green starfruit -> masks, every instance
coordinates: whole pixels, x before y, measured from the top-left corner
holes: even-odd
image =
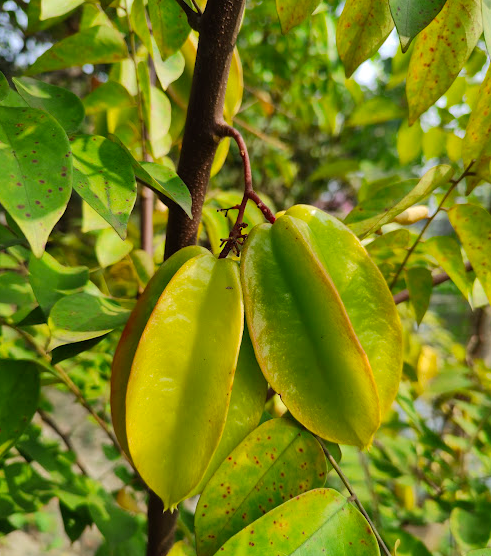
[[[402,365],[400,324],[393,301],[382,277],[355,236],[342,224],[313,208],[314,207],[292,207],[272,225],[266,224],[258,226],[252,231],[243,250],[241,268],[248,325],[257,358],[267,380],[279,394],[293,416],[313,432],[329,441],[363,447],[369,445],[383,415],[387,412],[396,394]]]
[[[154,275],[141,295],[128,320],[121,336],[113,358],[111,378],[111,412],[113,425],[116,436],[125,454],[129,457],[129,451],[126,430],[126,392],[131,368],[140,338],[150,316],[162,293],[171,279],[183,264],[194,257],[209,253],[205,248],[197,246],[190,246],[182,249],[176,253],[165,262]]]
[[[162,499],[165,509],[172,509],[192,492],[202,479],[220,441],[226,420],[243,331],[244,312],[239,270],[236,262],[208,254],[195,257],[184,264],[171,280],[158,301],[146,325],[136,351],[131,369],[126,398],[126,429],[130,453],[136,468],[149,487]]]

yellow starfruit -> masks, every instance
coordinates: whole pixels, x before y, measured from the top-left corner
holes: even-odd
[[[198,256],[186,262],[169,282],[148,320],[137,348],[131,369],[126,398],[126,428],[130,453],[135,466],[148,486],[162,499],[165,509],[172,509],[190,494],[203,477],[220,441],[226,420],[243,331],[244,311],[239,271],[237,262],[208,255]]]

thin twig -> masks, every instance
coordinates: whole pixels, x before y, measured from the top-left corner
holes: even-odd
[[[184,0],[176,0],[176,1],[185,13],[187,17],[188,22],[191,28],[199,33],[200,27],[200,20],[202,13],[198,5],[193,1],[193,5],[197,8],[198,11],[194,11]]]
[[[84,466],[80,461],[73,445],[69,436],[62,431],[58,426],[56,422],[46,413],[42,409],[38,409],[38,413],[42,420],[61,438],[68,450],[72,452],[75,456],[75,463],[80,470],[83,475],[88,476],[88,472]]]
[[[475,161],[472,161],[457,180],[450,180],[451,185],[439,204],[434,214],[430,217],[428,219],[414,243],[408,251],[403,261],[399,267],[390,285],[390,289],[392,290],[396,284],[409,259],[415,250],[429,226],[443,207],[444,204],[450,195],[460,182],[468,176],[472,174],[471,169]]]
[[[238,214],[236,222],[228,238],[221,240],[225,245],[218,258],[226,258],[229,253],[233,250],[238,252],[238,245],[242,245],[247,236],[241,232],[248,225],[243,223],[243,219],[247,203],[251,199],[261,211],[267,220],[271,223],[275,223],[275,217],[271,210],[263,203],[253,188],[251,166],[247,146],[240,132],[234,128],[225,123],[220,123],[216,129],[217,135],[222,138],[227,137],[233,138],[239,148],[244,168],[244,194],[240,205],[232,208],[238,208]]]
[[[399,292],[393,296],[394,302],[395,304],[399,304],[408,300],[409,300],[410,296],[409,291],[406,289],[400,292]],[[433,275],[432,280],[433,286],[439,285],[451,279],[447,273],[444,272],[439,274]],[[469,261],[465,265],[466,272],[469,272],[473,270],[472,266]]]
[[[336,472],[351,496],[351,498],[367,521],[371,528],[378,542],[380,547],[386,556],[392,556],[390,551],[366,511],[356,494],[353,488],[339,466],[337,462],[325,445],[321,438],[317,437],[317,439],[321,445],[328,460]]]

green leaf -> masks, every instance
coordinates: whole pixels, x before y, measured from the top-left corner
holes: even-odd
[[[99,337],[84,341],[71,344],[62,345],[53,349],[51,352],[51,362],[53,365],[63,361],[67,359],[70,359],[83,352],[92,350],[92,348],[102,341],[106,336],[99,336]]]
[[[29,281],[39,304],[45,315],[48,315],[53,305],[68,292],[82,287],[89,281],[89,269],[83,266],[75,267],[66,267],[62,265],[52,256],[45,252],[40,259],[31,256],[29,263]]]
[[[123,85],[115,81],[110,80],[100,85],[83,99],[83,103],[87,114],[93,114],[109,110],[115,108],[124,108],[134,106],[134,99]]]
[[[453,206],[449,211],[448,215],[451,223],[457,234],[472,265],[477,277],[482,285],[488,299],[491,304],[491,216],[488,211],[476,205],[466,204]]]
[[[435,19],[417,38],[412,53],[407,76],[406,89],[409,108],[409,124],[414,123],[418,117],[437,101],[447,90],[458,75],[470,56],[482,33],[481,0],[459,0],[457,1],[448,1]]]
[[[0,250],[4,250],[11,246],[20,245],[26,242],[24,239],[17,236],[7,228],[4,226],[0,225]]]
[[[148,5],[150,19],[154,36],[163,60],[175,53],[184,43],[191,30],[184,12],[175,0],[149,0]]]
[[[18,93],[12,89],[9,88],[5,96],[0,102],[0,106],[13,107],[27,107],[28,105]]]
[[[1,71],[0,73],[0,101],[4,100],[4,99],[8,94],[10,89],[9,86],[8,82],[5,76]]]
[[[195,523],[197,548],[200,556],[211,556],[230,538],[261,516],[284,502],[308,490],[323,486],[325,482],[327,469],[325,456],[319,443],[311,434],[292,422],[285,419],[274,419],[268,421],[252,432],[246,438],[221,465],[206,487],[200,499],[196,510]]]
[[[140,249],[132,251],[130,255],[139,283],[144,288],[148,282],[155,272],[155,268],[153,258],[150,254]]]
[[[1,359],[0,364],[0,398],[2,402],[0,406],[0,457],[12,446],[22,433],[29,423],[37,409],[40,389],[40,381],[39,374],[42,368],[33,361],[28,361],[8,359]]]
[[[285,34],[295,26],[301,24],[304,20],[310,16],[320,3],[320,0],[276,0],[276,7],[282,30]]]
[[[281,556],[310,556],[323,553],[327,546],[330,556],[344,556],[348,553],[354,556],[379,556],[380,552],[375,536],[365,519],[353,505],[342,495],[331,489],[316,489],[296,497],[268,513],[241,531],[226,543],[220,550],[220,555],[227,556],[250,556],[260,554],[281,554]]]
[[[371,197],[361,203],[350,212],[345,221],[356,235],[364,237],[390,222],[398,215],[408,208],[420,202],[438,187],[448,184],[454,173],[453,167],[447,165],[439,165],[430,169],[413,188],[414,181],[410,180],[401,184],[396,184],[381,188]]]
[[[78,130],[85,116],[83,104],[77,96],[71,92],[63,88],[56,86],[28,77],[13,78],[13,81],[19,93],[29,106],[45,111],[52,115],[61,125],[67,133],[72,133]]]
[[[190,218],[192,218],[192,211],[191,213],[192,203],[191,194],[186,186],[179,176],[173,171],[162,165],[150,162],[145,162],[140,165],[145,172],[151,176],[159,185],[159,191],[179,205]],[[148,183],[146,179],[143,180]]]
[[[131,7],[130,20],[132,28],[136,34],[140,39],[147,50],[151,55],[153,50],[152,41],[152,36],[149,29],[144,0],[134,0]]]
[[[404,118],[404,111],[400,106],[390,99],[382,97],[376,97],[362,103],[355,108],[348,120],[347,125],[352,126],[364,126],[382,123],[396,119]]]
[[[0,107],[0,165],[2,169],[2,185],[0,189],[0,201],[24,233],[35,255],[40,257],[44,250],[49,234],[64,212],[71,194],[72,160],[69,142],[63,129],[51,116],[42,111],[30,108],[22,108]]]
[[[121,260],[132,251],[133,245],[129,240],[123,240],[111,229],[105,229],[100,232],[97,238],[95,248],[97,259],[101,267],[105,268],[114,264]]]
[[[99,136],[80,135],[72,140],[73,164],[76,171],[74,175],[73,187],[82,198],[101,216],[110,224],[123,240],[126,236],[127,223],[136,201],[137,189],[134,174],[131,163],[126,153],[120,146],[106,138]]]
[[[464,264],[460,247],[453,237],[443,236],[438,236],[432,238],[424,243],[424,250],[430,255],[435,258],[437,262],[441,267],[449,276],[462,293],[467,300],[469,296],[470,284],[467,277],[466,269]]]
[[[357,68],[365,61],[374,55],[392,31],[394,25],[390,11],[388,0],[347,0],[343,11],[338,22],[336,39],[338,51],[345,68],[346,76],[350,77]]]
[[[88,28],[57,42],[48,50],[39,57],[26,73],[32,75],[87,64],[107,64],[128,58],[128,52],[126,44],[121,34],[112,27],[103,25]]]
[[[83,7],[82,14],[80,20],[79,30],[81,30],[96,26],[104,25],[112,27],[113,25],[111,21],[104,11],[100,5],[87,3]]]
[[[489,519],[490,511],[490,507],[481,510],[474,508],[471,512],[461,508],[457,507],[452,510],[450,517],[450,529],[452,534],[460,547],[466,548],[481,547],[487,544],[491,535],[491,520]]]
[[[491,50],[491,0],[482,0],[482,16],[483,20],[484,36],[488,52],[488,54]]]
[[[26,277],[12,271],[8,271],[0,274],[0,303],[14,304],[20,306],[30,304],[34,302],[34,298],[32,290],[26,279]]]
[[[41,11],[40,20],[46,20],[52,18],[58,17],[66,14],[83,4],[84,0],[41,0],[40,5]]]
[[[180,49],[170,56],[163,62],[154,38],[152,37],[152,60],[153,58],[156,73],[163,90],[166,90],[170,84],[176,81],[182,74],[185,68],[185,59]]]
[[[417,122],[410,127],[405,120],[399,129],[397,136],[397,148],[400,164],[405,165],[417,159],[421,152],[422,146],[422,141],[423,133],[419,122]]]
[[[429,306],[433,286],[431,272],[427,269],[423,267],[414,267],[406,270],[405,277],[406,285],[410,296],[410,300],[415,312],[417,324],[419,325],[424,317]]]
[[[49,348],[51,350],[59,346],[70,343],[79,342],[105,335],[117,327],[124,325],[130,314],[129,310],[122,307],[113,300],[101,297],[97,297],[83,293],[62,297],[52,308],[48,322],[52,336]]]
[[[399,36],[401,44],[402,52],[406,52],[411,42],[423,29],[427,27],[438,14],[445,4],[446,0],[389,0],[390,8]]]
[[[491,548],[483,548],[485,549],[480,549],[474,550],[467,552],[466,556],[491,556]]]
[[[487,166],[491,160],[491,152],[489,152],[489,143],[491,136],[491,69],[489,69],[480,87],[476,103],[471,113],[462,146],[462,156],[464,164],[467,168],[474,161],[477,168],[482,161]],[[469,194],[478,182],[469,180],[466,194]]]
[[[178,541],[180,542],[175,543],[172,548],[168,554],[168,556],[196,556],[196,551],[192,547],[188,545],[183,541]],[[484,556],[486,555],[481,555]]]

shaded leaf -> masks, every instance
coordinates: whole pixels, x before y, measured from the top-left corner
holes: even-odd
[[[9,86],[8,82],[5,76],[1,71],[0,73],[0,101],[4,100],[4,99],[8,94],[10,89]]]
[[[469,295],[470,284],[467,277],[466,269],[464,264],[460,247],[457,242],[453,238],[446,236],[438,236],[430,239],[424,243],[424,250],[429,254],[434,257],[443,270],[447,273],[455,284],[467,299]]]
[[[411,124],[443,95],[453,82],[469,58],[482,32],[482,25],[480,0],[456,0],[446,2],[444,7],[429,26],[421,32],[417,38],[412,53],[407,76],[406,89],[409,108],[409,123]]]
[[[134,101],[131,95],[123,85],[115,81],[109,80],[96,88],[83,99],[83,103],[87,114],[92,114],[116,108],[126,108],[134,105]]]
[[[70,359],[81,353],[91,350],[95,346],[103,340],[107,336],[99,336],[99,337],[84,341],[64,345],[54,348],[51,352],[51,360],[52,364],[56,364],[67,359]]]
[[[63,129],[51,116],[42,111],[30,108],[22,108],[0,107],[0,165],[2,169],[3,181],[0,190],[0,201],[24,233],[35,255],[41,257],[47,240],[52,229],[64,212],[71,194],[72,160],[69,142]]]
[[[33,361],[2,359],[0,363],[0,398],[2,402],[0,406],[0,457],[14,444],[31,420],[37,408],[40,389],[40,381],[39,374],[42,368]]]
[[[389,0],[390,8],[399,36],[403,53],[406,52],[411,42],[424,28],[428,26],[441,10],[447,0]]]
[[[95,250],[98,262],[103,269],[114,264],[121,260],[132,251],[133,245],[129,240],[123,240],[111,229],[105,229],[99,233],[96,241]]]
[[[282,30],[283,33],[287,33],[290,29],[299,24],[309,17],[319,4],[321,0],[276,0],[276,7]]]
[[[450,529],[453,536],[456,540],[459,546],[466,548],[481,547],[487,544],[491,535],[491,521],[489,518],[490,512],[490,508],[482,509],[478,509],[474,508],[471,512],[461,508],[457,507],[452,510],[450,517]]]
[[[41,258],[31,257],[29,263],[29,281],[40,306],[46,316],[54,304],[69,291],[83,287],[89,281],[89,269],[83,266],[75,267],[67,267],[62,265],[52,256],[45,252]]]
[[[245,527],[284,502],[304,492],[324,485],[327,472],[326,460],[320,444],[311,434],[292,422],[285,419],[274,419],[268,421],[252,432],[246,438],[221,465],[204,490],[197,507],[195,521],[197,549],[200,556],[211,556],[229,539]]]
[[[235,48],[233,54],[226,90],[224,108],[224,118],[230,122],[239,111],[242,101],[244,87],[243,78],[243,70],[238,50],[239,49]],[[297,5],[303,2],[294,1],[296,5]],[[310,2],[313,0],[305,0]]]
[[[482,0],[482,16],[483,20],[484,36],[488,52],[488,54],[491,50],[491,0]]]
[[[83,104],[77,96],[66,89],[28,77],[13,78],[13,80],[19,93],[29,106],[45,111],[52,115],[68,133],[72,133],[78,130],[85,116]]]
[[[379,556],[380,552],[375,536],[362,515],[344,496],[331,489],[316,489],[298,496],[275,509],[248,526],[225,544],[219,551],[225,556],[250,556],[260,554],[281,554],[281,556],[309,556],[322,553],[328,546],[329,556],[345,556],[349,546],[349,553],[355,556]]]
[[[126,236],[126,228],[132,210],[136,201],[137,191],[136,183],[131,163],[126,153],[120,146],[106,138],[99,136],[80,135],[71,140],[71,146],[73,154],[73,164],[76,171],[74,175],[73,186],[79,195],[101,216],[110,224],[123,240]]]
[[[382,97],[376,97],[362,103],[355,108],[348,120],[347,125],[352,126],[363,126],[387,122],[388,121],[404,117],[404,111],[400,106],[390,99]]]
[[[48,50],[39,57],[26,73],[32,75],[87,64],[104,64],[116,62],[128,58],[128,52],[126,44],[121,34],[112,27],[104,25],[88,28],[57,42]]]
[[[423,267],[413,267],[406,271],[405,276],[406,286],[409,292],[410,300],[415,312],[417,324],[419,325],[424,317],[429,306],[433,286],[431,272],[427,269]]]
[[[48,322],[52,336],[49,348],[51,350],[61,345],[83,341],[104,335],[118,327],[124,325],[130,314],[129,310],[122,307],[113,300],[101,297],[97,297],[84,293],[80,293],[61,298],[52,308]]]
[[[184,43],[191,30],[184,12],[175,0],[150,0],[148,6],[150,19],[155,39],[163,60],[165,60],[180,48]]]
[[[8,271],[0,274],[0,303],[7,303],[21,306],[22,305],[32,303],[34,300],[32,289],[27,281],[26,277],[12,271]]]
[[[343,11],[338,21],[336,39],[338,51],[345,68],[346,76],[350,77],[361,64],[375,54],[393,29],[394,25],[390,11],[388,0],[347,0]]]
[[[491,216],[488,211],[476,205],[466,204],[464,205],[457,205],[451,208],[448,213],[449,219],[459,238],[490,303],[491,303]]]

